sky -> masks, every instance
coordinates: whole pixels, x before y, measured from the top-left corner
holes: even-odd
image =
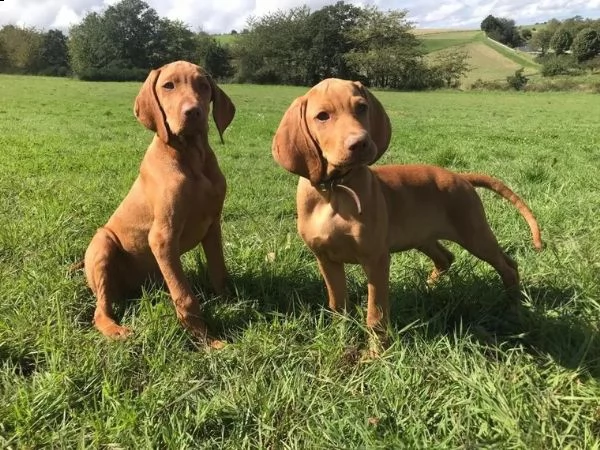
[[[409,13],[408,17],[418,28],[478,28],[482,20],[489,14],[500,17],[505,17],[515,20],[517,24],[532,24],[554,18],[563,19],[579,15],[585,18],[600,18],[600,0],[431,0],[346,0],[346,2],[358,5],[372,4],[382,10],[397,9],[406,9]],[[195,31],[201,30],[211,33],[227,33],[234,29],[239,30],[244,28],[250,16],[256,17],[282,9],[287,9],[305,4],[314,10],[329,4],[334,4],[337,0],[144,0],[162,16],[183,21]],[[76,24],[88,13],[94,11],[102,11],[106,6],[117,2],[117,0],[2,0],[0,4],[0,25],[13,24],[24,26],[34,26],[40,29],[58,28],[67,31],[70,26]]]

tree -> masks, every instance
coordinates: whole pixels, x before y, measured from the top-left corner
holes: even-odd
[[[73,70],[80,78],[91,79],[111,79],[115,80],[144,79],[149,69],[160,66],[170,61],[179,59],[194,60],[197,54],[197,41],[195,35],[183,23],[160,18],[156,12],[141,0],[123,0],[105,9],[104,13],[92,13],[87,15],[80,24],[70,30],[69,49]]]
[[[407,11],[394,11],[382,12],[373,7],[365,9],[364,14],[360,17],[356,29],[353,33],[354,49],[345,55],[349,63],[369,84],[379,87],[409,88],[416,80],[420,76],[418,71],[422,70],[425,65],[421,60],[423,55],[420,43],[414,34],[410,32],[412,26],[406,19]]]
[[[441,77],[446,87],[454,88],[460,86],[460,80],[469,70],[468,58],[469,58],[468,52],[462,49],[456,50],[449,49],[451,50],[444,50],[438,53],[431,68]]]
[[[180,21],[174,21],[163,18],[157,22],[154,32],[153,42],[148,44],[148,63],[150,67],[159,67],[171,61],[180,60],[195,61],[198,56],[198,40],[196,35],[185,25]]]
[[[239,81],[246,82],[308,85],[309,81],[307,64],[312,38],[307,31],[307,22],[311,11],[306,7],[299,7],[266,15],[258,19],[254,18],[249,20],[249,33],[242,33],[234,43],[234,52],[239,64]]]
[[[43,34],[40,49],[40,53],[42,72],[49,75],[66,75],[69,70],[69,60],[68,53],[67,38],[61,30],[50,30]]]
[[[24,28],[11,25],[6,25],[0,31],[0,41],[2,41],[4,50],[6,55],[8,70],[23,73],[36,73],[41,69],[40,49],[42,42],[42,34],[33,28]]]
[[[532,32],[530,29],[526,28],[525,28],[521,30],[521,36],[523,40],[528,41],[532,38]]]
[[[480,29],[486,33],[487,34],[501,28],[501,25],[498,19],[494,16],[490,14],[481,22]]]
[[[210,43],[206,51],[203,63],[202,64],[205,69],[216,79],[229,79],[235,74],[235,70],[231,63],[232,57],[228,47],[221,44],[213,38],[210,38]]]
[[[540,51],[543,55],[548,51],[550,47],[550,43],[553,35],[551,31],[546,28],[542,28],[534,34],[531,39],[531,46]]]
[[[554,51],[557,56],[563,54],[570,49],[573,40],[569,32],[563,28],[559,28],[555,33],[552,38],[550,42],[550,46]]]
[[[314,12],[308,17],[307,26],[307,32],[312,38],[308,61],[308,84],[314,84],[323,79],[331,77],[350,79],[356,78],[357,74],[353,72],[344,56],[353,48],[352,35],[363,12],[361,8],[340,1],[333,5],[327,6]]]
[[[77,75],[81,75],[90,71],[98,70],[109,66],[120,58],[120,54],[119,43],[111,40],[109,34],[105,29],[105,23],[102,15],[95,13],[91,13],[83,18],[81,23],[71,28],[69,41],[68,43],[72,69]]]
[[[485,32],[488,37],[511,47],[518,47],[522,42],[522,38],[513,20],[505,18],[497,18],[489,14],[481,23],[481,29]]]
[[[573,55],[579,63],[592,58],[600,53],[600,38],[597,31],[591,28],[584,28],[577,34],[573,40],[571,47]]]
[[[150,8],[148,4],[141,0],[123,0],[107,8],[103,16],[104,32],[110,41],[117,44],[118,58],[125,66],[143,68],[152,68],[151,54],[163,43],[156,39],[160,24],[158,15],[154,9]]]
[[[5,45],[1,39],[0,40],[0,72],[4,72],[8,70],[10,66],[8,55],[8,54],[5,48]]]
[[[545,29],[546,30],[553,36],[556,32],[560,28],[562,24],[561,23],[558,19],[553,18],[546,22]]]

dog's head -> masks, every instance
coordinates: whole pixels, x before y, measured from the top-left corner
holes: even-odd
[[[361,83],[338,79],[326,79],[309,90],[307,94],[296,99],[285,113],[273,140],[272,151],[274,159],[285,169],[310,180],[315,185],[337,172],[345,172],[355,167],[372,164],[380,158],[388,147],[391,136],[391,127],[389,118],[381,104]]]
[[[233,119],[235,112],[235,107],[230,99],[217,85],[203,68],[191,63],[183,61],[177,61],[150,72],[135,100],[134,113],[137,119],[147,128],[157,133],[160,139],[165,142],[169,142],[169,136],[188,137],[208,133],[208,117],[211,101],[213,105],[213,115],[221,140],[224,131]]]

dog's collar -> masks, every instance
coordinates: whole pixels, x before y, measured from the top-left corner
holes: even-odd
[[[359,196],[357,194],[353,189],[349,187],[344,184],[346,178],[350,173],[350,171],[342,174],[335,174],[331,176],[325,180],[322,180],[316,185],[319,190],[323,192],[331,192],[337,187],[342,189],[349,194],[356,204],[359,216],[362,212],[362,208]]]

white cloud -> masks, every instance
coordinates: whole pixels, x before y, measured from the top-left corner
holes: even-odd
[[[50,27],[52,28],[67,29],[71,26],[79,22],[82,17],[73,11],[70,7],[66,5],[62,5],[59,10],[54,21]]]
[[[554,17],[561,19],[577,15],[594,18],[600,17],[600,0],[446,0],[442,3],[438,0],[350,0],[346,2],[358,5],[372,4],[384,10],[393,9],[408,9],[409,19],[421,27],[470,27],[477,28],[482,20],[489,14],[513,19],[519,24],[541,22]],[[202,2],[197,0],[145,0],[162,16],[183,21],[196,30],[202,29],[208,32],[227,32],[244,27],[251,16],[259,16],[281,9],[287,9],[307,4],[314,10],[328,4],[333,4],[338,0],[219,0]],[[91,11],[98,11],[119,0],[0,0],[0,25],[10,23],[47,29],[53,27],[66,29]]]

